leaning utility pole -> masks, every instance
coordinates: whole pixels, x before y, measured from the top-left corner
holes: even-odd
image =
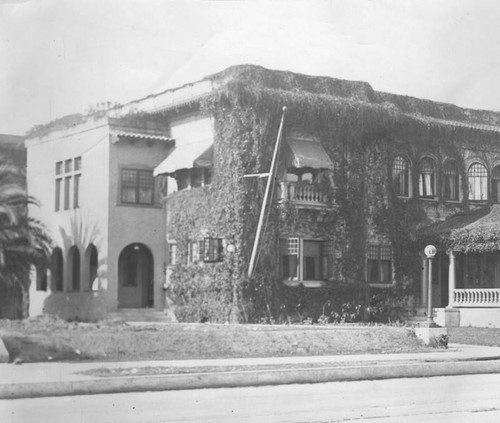
[[[273,155],[270,169],[268,174],[262,174],[246,175],[247,177],[254,176],[263,177],[267,176],[268,178],[265,191],[257,228],[248,271],[248,277],[251,278],[255,269],[257,256],[265,213],[269,199],[269,194],[271,190],[271,187],[274,182],[277,164],[278,154],[281,141],[286,107],[283,107],[283,111]]]

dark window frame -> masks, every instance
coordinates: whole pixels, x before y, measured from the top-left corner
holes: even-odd
[[[280,238],[279,255],[279,269],[281,281],[326,281],[331,271],[331,267],[329,261],[329,254],[333,254],[333,248],[330,241],[321,240],[296,237]],[[313,243],[317,245],[319,251],[317,255],[305,255],[305,243]],[[314,276],[310,277],[312,272]]]
[[[437,189],[436,166],[435,161],[429,157],[425,157],[419,162],[418,189],[419,198],[428,199],[433,199],[437,197]],[[426,176],[429,175],[428,181]]]
[[[203,241],[203,245],[204,249],[203,254],[203,262],[208,263],[223,262],[223,238],[205,237]]]
[[[393,267],[392,248],[391,246],[376,244],[370,244],[367,246],[366,263],[366,278],[368,283],[371,284],[389,285],[393,283],[392,276]],[[387,274],[387,280],[384,280],[383,275]],[[376,274],[375,278],[372,278],[372,273]],[[384,266],[389,266],[385,269],[384,271]]]
[[[467,178],[468,200],[474,202],[484,202],[488,201],[489,197],[488,192],[488,173],[487,169],[485,165],[479,162],[473,162],[469,167],[467,173]],[[477,192],[476,187],[476,182],[479,181],[479,192]],[[486,198],[482,198],[484,193]]]
[[[401,155],[398,155],[394,158],[391,170],[392,174],[392,184],[395,195],[399,197],[409,198],[411,195],[411,165],[409,160],[405,156]]]
[[[155,181],[153,174],[153,170],[149,169],[143,169],[123,167],[120,172],[120,200],[121,204],[147,206],[152,206],[156,204],[155,199],[156,192]],[[141,201],[141,188],[151,189],[151,201]],[[135,189],[135,200],[131,201],[127,200],[125,194],[124,196],[125,189]],[[125,172],[135,173],[134,183],[127,183],[124,179]],[[146,176],[150,181],[150,185],[143,186],[144,180],[141,181],[141,175]]]
[[[458,202],[460,201],[460,174],[459,169],[456,163],[452,161],[449,161],[445,163],[443,170],[444,178],[444,185],[443,196],[445,201]]]

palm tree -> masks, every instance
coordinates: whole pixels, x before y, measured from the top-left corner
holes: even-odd
[[[28,216],[28,204],[37,204],[36,200],[28,196],[26,191],[24,173],[14,165],[0,162],[0,318],[16,319],[28,317],[30,273],[31,265],[46,265],[50,252],[51,241],[45,229],[41,223]]]

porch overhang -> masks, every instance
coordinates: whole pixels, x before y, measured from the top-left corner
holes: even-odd
[[[286,138],[289,149],[287,159],[288,166],[292,166],[298,168],[329,169],[333,170],[333,164],[324,148],[318,139],[307,135],[293,133]]]
[[[494,205],[466,213],[458,213],[441,222],[436,223],[422,228],[418,231],[417,236],[418,240],[422,243],[433,243],[439,248],[463,253],[500,251],[500,205]]]
[[[212,166],[213,160],[213,138],[208,138],[190,143],[183,144],[176,146],[168,157],[154,169],[154,176],[165,174],[172,174],[176,171],[182,169],[187,169],[195,167],[208,167]]]

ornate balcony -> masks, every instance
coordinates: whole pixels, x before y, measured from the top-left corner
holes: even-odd
[[[500,307],[500,289],[490,288],[485,289],[453,289],[453,307]]]
[[[326,207],[326,197],[323,193],[318,185],[312,183],[296,182],[284,181],[280,182],[279,197],[280,201],[290,201],[295,205],[301,207]]]

